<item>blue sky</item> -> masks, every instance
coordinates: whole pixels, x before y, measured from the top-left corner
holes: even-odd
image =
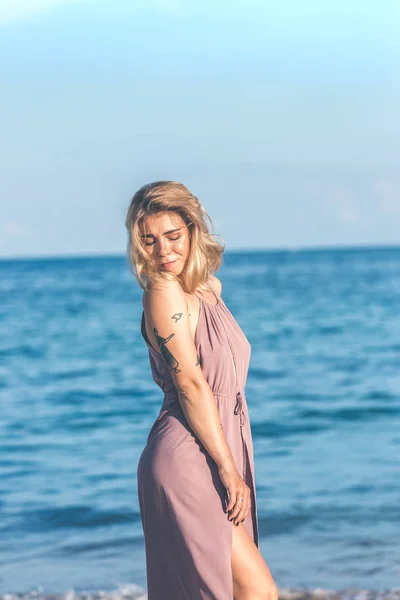
[[[124,253],[126,241],[124,218],[130,197],[143,183],[160,179],[176,179],[186,184],[207,208],[228,249],[253,248],[287,248],[400,243],[400,121],[398,111],[400,104],[400,3],[396,0],[373,1],[248,0],[185,2],[178,0],[115,1],[90,0],[8,0],[0,2],[1,97],[2,133],[0,140],[1,184],[0,257]]]

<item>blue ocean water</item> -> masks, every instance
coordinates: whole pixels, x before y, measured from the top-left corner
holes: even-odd
[[[218,275],[223,282],[223,298],[252,344],[251,366],[246,387],[254,443],[261,550],[279,588],[386,589],[400,584],[400,248],[226,253]],[[146,588],[144,545],[136,488],[136,464],[162,401],[162,394],[151,378],[146,347],[140,335],[141,292],[123,257],[0,261],[0,593],[26,591],[39,586],[44,592],[107,590],[130,583]]]

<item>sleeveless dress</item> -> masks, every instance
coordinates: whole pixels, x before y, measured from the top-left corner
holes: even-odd
[[[217,465],[191,429],[179,403],[177,390],[163,357],[152,346],[147,336],[144,312],[142,312],[141,332],[148,348],[152,376],[165,394],[159,414],[151,428],[137,467],[138,496],[145,543],[148,600],[233,600],[233,587],[231,563],[232,531],[233,524],[225,511],[228,501],[228,494],[219,477]],[[250,344],[223,300],[212,290],[217,301],[216,306],[200,298],[199,317],[194,340],[203,373],[215,398],[224,432],[238,469],[251,491],[251,509],[242,523],[259,548],[253,448],[248,409],[244,391],[251,353]]]

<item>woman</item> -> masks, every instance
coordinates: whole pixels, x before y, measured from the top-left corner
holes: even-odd
[[[203,600],[262,599],[277,600],[278,591],[259,549],[252,438],[244,389],[250,357],[250,344],[221,298],[221,283],[213,274],[219,267],[224,248],[208,230],[207,221],[212,222],[197,198],[182,184],[174,181],[159,181],[143,186],[134,196],[127,211],[128,250],[133,272],[144,291],[141,331],[147,346],[153,378],[165,394],[159,414],[150,431],[138,464],[137,474],[139,501],[145,540],[148,594],[148,600]]]

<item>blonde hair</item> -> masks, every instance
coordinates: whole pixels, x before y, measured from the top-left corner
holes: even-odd
[[[189,190],[184,184],[174,181],[158,181],[142,186],[134,195],[128,208],[125,223],[128,234],[127,255],[130,269],[143,289],[148,290],[150,282],[176,278],[185,292],[191,293],[204,284],[210,275],[217,271],[222,261],[222,254],[225,248],[223,243],[217,242],[214,226],[208,214],[197,198]],[[143,222],[146,218],[164,212],[178,213],[187,226],[190,238],[190,250],[186,264],[179,277],[170,272],[159,270],[149,258],[141,239]],[[210,232],[207,223],[207,219],[211,225],[212,231]]]

